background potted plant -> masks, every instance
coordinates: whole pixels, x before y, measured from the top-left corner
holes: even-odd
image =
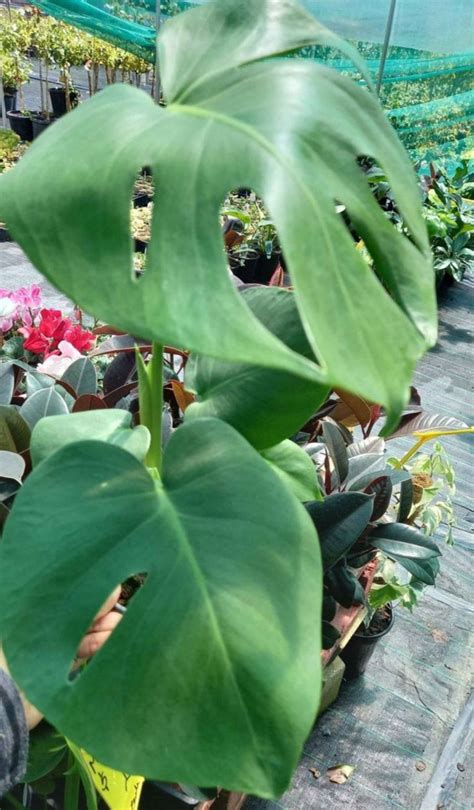
[[[5,89],[18,89],[19,109],[10,109],[7,113],[12,129],[25,141],[31,141],[33,137],[30,111],[26,111],[22,91],[23,82],[27,80],[27,64],[24,57],[31,44],[31,26],[25,14],[13,12],[9,9],[2,9],[0,16],[0,50],[2,63],[5,73],[3,80]],[[11,102],[7,102],[9,107]]]
[[[471,433],[472,429],[456,419],[425,414],[417,393],[413,388],[412,401],[399,428],[388,439],[409,435],[415,442],[401,459],[386,458],[385,441],[380,437],[371,437],[370,410],[364,415],[364,403],[356,398],[346,396],[346,424],[358,423],[365,432],[365,438],[357,441],[346,426],[323,417],[313,434],[318,440],[307,445],[307,450],[317,462],[321,484],[328,496],[324,501],[307,505],[318,529],[326,572],[323,608],[323,640],[331,651],[329,657],[339,650],[346,665],[347,677],[355,677],[363,672],[378,640],[389,630],[393,622],[391,602],[395,600],[412,611],[424,587],[434,584],[439,568],[437,545],[430,539],[444,518],[448,524],[446,542],[452,542],[454,472],[442,447],[437,443],[429,456],[421,452],[425,442],[454,433]],[[344,622],[339,605],[349,611],[353,604],[366,606],[364,623],[349,640],[347,632],[350,622]],[[331,405],[333,413],[344,414],[343,401],[334,399],[321,408],[321,414]],[[371,566],[376,559],[377,566],[368,578],[366,566]],[[352,418],[347,409],[348,402],[353,408]],[[371,498],[371,508],[363,499]]]
[[[6,111],[11,112],[17,109],[17,97],[18,91],[29,79],[29,64],[24,58],[8,55],[0,54],[0,70],[2,76]]]
[[[52,121],[50,110],[49,87],[50,77],[49,73],[52,62],[51,50],[57,30],[57,22],[52,18],[43,15],[38,10],[34,10],[31,17],[31,43],[38,61],[38,67],[40,88],[41,108],[39,112],[31,114],[34,139],[39,135],[49,126]]]
[[[60,87],[48,88],[55,117],[60,117],[77,105],[79,101],[79,94],[73,85],[70,72],[71,67],[82,65],[87,61],[86,48],[87,39],[84,34],[70,26],[57,22],[50,48],[50,56],[55,65],[59,68],[59,78],[61,83]]]

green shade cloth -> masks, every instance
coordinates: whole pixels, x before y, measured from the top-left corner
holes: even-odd
[[[402,140],[414,159],[420,161],[445,157],[455,162],[462,157],[470,159],[474,156],[473,120],[474,115],[474,7],[471,0],[456,0],[455,4],[442,0],[397,0],[389,50],[383,74],[381,99]],[[35,0],[35,5],[48,14],[112,42],[153,62],[155,47],[155,0],[129,0],[125,2],[98,0]],[[376,79],[380,69],[382,46],[386,32],[391,0],[303,0],[303,4],[319,21],[356,44]],[[355,68],[336,53],[309,48],[302,56],[323,60],[339,70],[353,74]],[[161,0],[162,18],[208,1]]]

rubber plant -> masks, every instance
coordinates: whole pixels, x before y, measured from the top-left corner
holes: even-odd
[[[105,410],[97,433],[93,412],[44,418],[32,430],[32,469],[6,522],[0,553],[1,636],[12,673],[30,698],[60,731],[109,766],[161,780],[225,787],[273,798],[286,789],[317,710],[319,697],[322,572],[316,529],[294,493],[299,464],[284,439],[324,401],[331,385],[384,405],[389,429],[395,427],[408,395],[413,365],[437,336],[434,279],[416,181],[409,159],[384,116],[357,53],[323,27],[292,0],[220,0],[170,19],[159,34],[158,47],[165,106],[156,106],[144,92],[129,86],[110,86],[46,132],[13,170],[0,179],[0,217],[38,269],[89,314],[153,344],[152,360],[146,365],[138,355],[141,423],[150,433],[145,463],[105,440]],[[276,290],[279,305],[293,326],[283,335],[271,307],[259,317],[257,298],[237,294],[227,272],[218,215],[225,194],[238,187],[252,187],[264,201],[278,233],[295,291]],[[161,439],[163,345],[184,349],[234,370],[238,386],[255,367],[266,370],[265,396],[276,386],[289,405],[284,419],[276,402],[272,429],[259,428],[260,396],[252,403],[252,388],[237,388],[250,413],[242,426],[225,397],[218,408],[197,366],[193,379],[206,392],[163,449]],[[148,576],[105,648],[73,683],[67,678],[77,644],[101,603],[117,583],[138,572]],[[134,180],[142,166],[150,166],[160,188],[143,278],[133,274],[129,219]],[[367,154],[384,167],[410,235],[398,233],[376,203],[356,159]],[[338,47],[351,55],[368,80],[365,88],[319,63],[281,57],[311,43]],[[334,203],[342,203],[374,259],[376,273],[363,261]]]

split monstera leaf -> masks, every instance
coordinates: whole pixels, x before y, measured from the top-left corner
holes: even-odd
[[[157,344],[174,345],[210,359],[210,368],[198,359],[194,379],[204,398],[167,443],[161,468],[150,471],[126,449],[143,445],[139,437],[121,435],[120,448],[109,442],[116,425],[95,435],[92,422],[77,423],[60,448],[55,431],[52,455],[32,431],[41,459],[26,482],[7,521],[0,549],[0,633],[12,672],[29,697],[61,731],[109,766],[163,780],[225,787],[274,798],[286,788],[315,715],[319,698],[322,569],[316,531],[294,492],[308,491],[306,471],[282,444],[309,408],[318,408],[331,385],[384,405],[392,429],[404,407],[413,367],[437,334],[434,281],[416,182],[409,160],[371,91],[317,63],[295,59],[270,59],[313,42],[335,45],[337,40],[291,0],[221,0],[174,18],[159,35],[159,54],[166,107],[157,107],[144,92],[124,85],[108,88],[48,129],[12,171],[0,178],[0,217],[41,273],[86,311],[126,332]],[[234,289],[227,273],[219,222],[220,203],[230,189],[249,185],[264,199],[276,226],[294,286],[293,311],[301,330],[283,335]],[[286,397],[295,385],[299,414],[264,425],[252,413],[242,423],[229,398],[216,399],[215,383],[221,364],[240,364],[269,373],[262,396],[272,389],[272,372]],[[148,576],[117,631],[75,683],[67,680],[77,643],[106,596],[117,583],[138,572]],[[135,175],[144,165],[152,168],[158,191],[144,277],[134,278],[128,213]],[[374,201],[356,159],[367,154],[383,165],[410,237],[395,230]],[[335,208],[341,202],[375,260],[376,274],[367,266]],[[300,390],[306,379],[310,396]]]

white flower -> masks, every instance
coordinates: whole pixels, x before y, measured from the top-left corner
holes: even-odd
[[[37,371],[60,379],[73,362],[83,356],[72,344],[67,341],[61,341],[58,346],[59,353],[49,355],[44,362],[37,366]]]

